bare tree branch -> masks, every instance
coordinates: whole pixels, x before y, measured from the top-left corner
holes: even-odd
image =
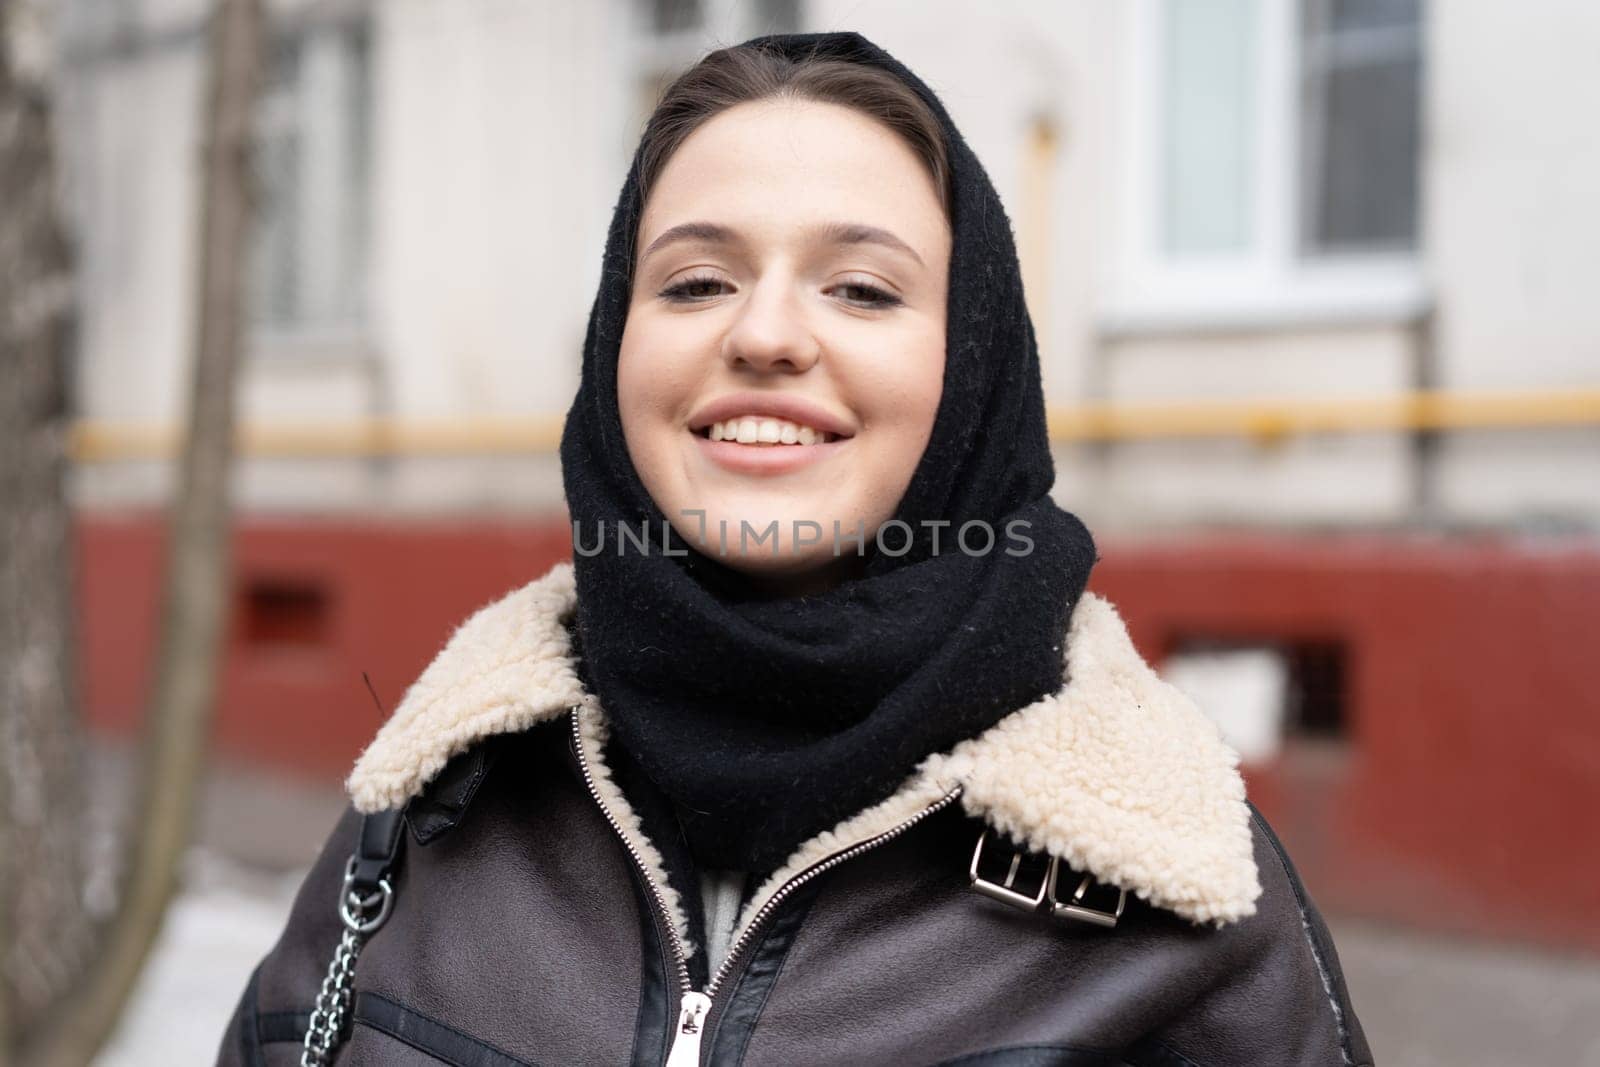
[[[162,924],[191,831],[196,793],[203,766],[228,601],[229,473],[231,469],[236,380],[244,316],[244,276],[254,197],[250,183],[255,109],[262,76],[262,16],[260,0],[220,0],[212,16],[201,208],[197,335],[185,443],[169,531],[160,653],[148,716],[125,888],[92,967],[36,1038],[25,1045],[22,1063],[44,1067],[78,1067],[89,1062],[113,1029]]]
[[[9,2],[0,8],[0,236],[0,1063],[8,1062],[8,1050],[74,985],[85,968],[95,932],[83,906],[83,779],[73,651],[72,527],[65,492],[72,301],[69,254],[59,208],[49,86],[41,60],[39,13],[30,5]]]

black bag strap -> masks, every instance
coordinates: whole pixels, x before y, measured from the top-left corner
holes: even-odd
[[[382,811],[364,816],[348,873],[351,880],[350,887],[364,896],[378,889],[380,882],[398,868],[403,842],[405,810],[401,808]]]
[[[327,1067],[349,1028],[354,964],[365,942],[382,927],[390,915],[395,895],[394,878],[402,856],[405,810],[401,808],[364,815],[354,849],[348,861],[338,901],[338,913],[344,928],[307,1024],[301,1061],[303,1067]]]

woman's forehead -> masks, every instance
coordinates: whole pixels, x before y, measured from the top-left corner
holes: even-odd
[[[752,242],[793,241],[803,238],[836,237],[852,226],[858,235],[878,231],[909,247],[925,265],[948,253],[949,228],[929,169],[901,137],[869,116],[843,106],[813,102],[772,100],[741,104],[713,117],[685,139],[658,176],[645,208],[639,232],[640,252],[649,249],[670,230],[698,223],[720,227]]]

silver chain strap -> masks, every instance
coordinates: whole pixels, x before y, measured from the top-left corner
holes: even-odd
[[[356,862],[353,856],[347,867],[338,910],[345,928],[318,994],[308,1024],[301,1059],[301,1067],[327,1067],[335,1050],[343,1039],[352,998],[352,981],[356,960],[366,940],[387,921],[392,908],[394,892],[389,878],[380,879],[377,890],[364,896],[354,889]]]

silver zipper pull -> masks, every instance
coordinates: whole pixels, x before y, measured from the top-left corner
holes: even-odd
[[[711,1005],[711,999],[703,993],[691,991],[683,995],[678,1027],[665,1067],[698,1067],[703,1026],[706,1015]]]

